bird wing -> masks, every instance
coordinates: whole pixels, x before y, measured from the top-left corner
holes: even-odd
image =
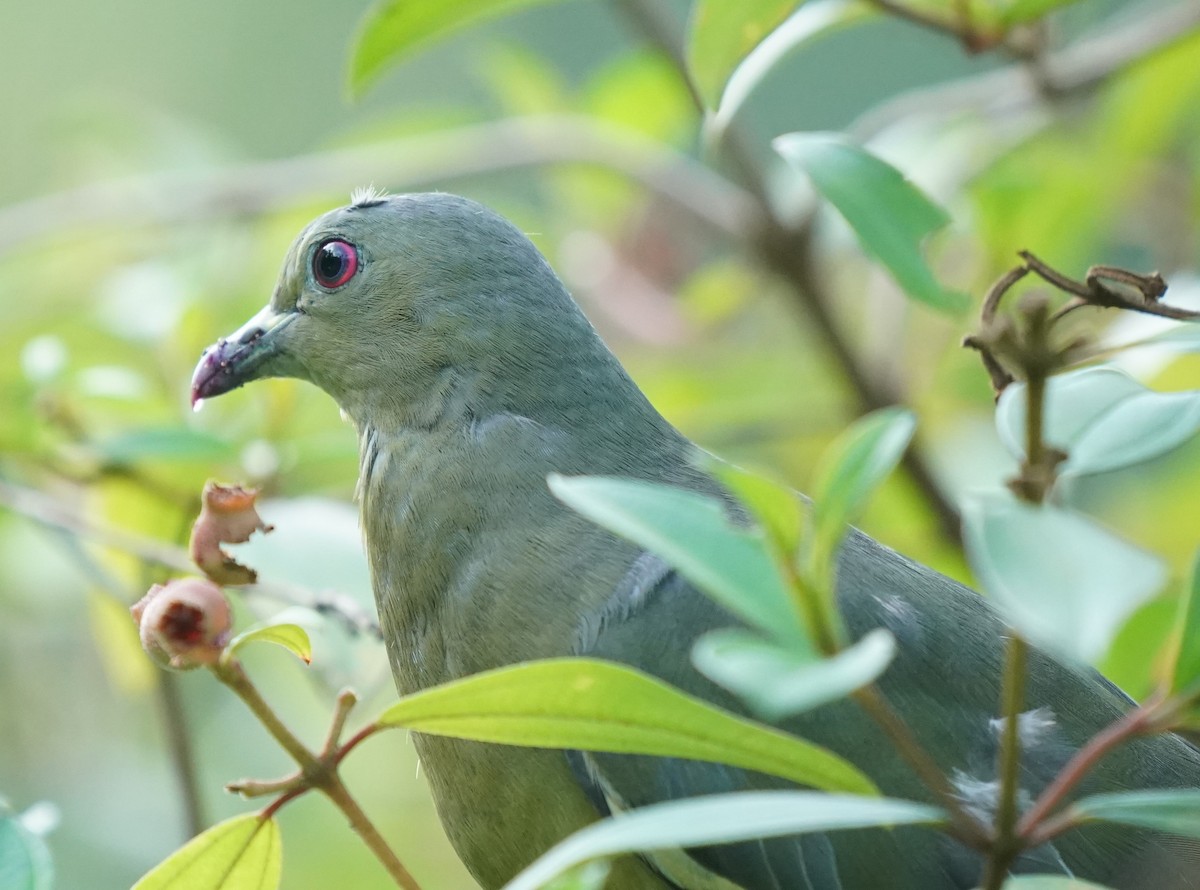
[[[1003,653],[1003,627],[977,593],[855,532],[848,538],[839,562],[839,604],[852,638],[878,627],[887,628],[898,641],[898,656],[879,681],[881,691],[952,780],[963,805],[988,818],[994,805],[999,722],[995,718]],[[720,886],[717,877],[747,888],[800,888],[818,890],[973,888],[980,878],[980,857],[937,832],[909,827],[847,831],[708,847],[651,861],[682,887]],[[582,654],[629,664],[734,712],[746,713],[739,700],[695,671],[690,662],[691,643],[706,631],[738,625],[737,619],[697,591],[687,580],[647,554],[638,561],[607,603],[582,624],[577,649]],[[1120,716],[1131,701],[1093,670],[1069,668],[1034,650],[1020,726],[1023,748],[1020,798],[1027,806],[1086,740]],[[569,756],[575,775],[603,813],[702,794],[792,787],[787,781],[727,766],[679,759],[573,752]],[[1089,826],[1025,855],[1016,870],[1061,873],[1143,888],[1148,867],[1163,869],[1159,887],[1194,887],[1196,851],[1129,828]],[[782,728],[832,750],[865,771],[888,796],[928,801],[930,796],[879,729],[852,701],[842,699],[780,723]],[[1085,792],[1200,785],[1200,752],[1176,736],[1160,736],[1131,743],[1106,759],[1083,786]]]

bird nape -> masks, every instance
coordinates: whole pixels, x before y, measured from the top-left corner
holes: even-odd
[[[687,652],[699,634],[739,623],[661,561],[583,519],[549,495],[548,473],[624,476],[722,495],[716,483],[693,465],[694,446],[656,412],[595,332],[541,254],[515,226],[476,202],[443,193],[371,196],[315,219],[291,245],[270,303],[238,331],[206,351],[194,376],[193,400],[220,395],[258,378],[285,376],[309,380],[333,397],[356,427],[360,449],[358,495],[372,581],[395,679],[402,694],[521,660],[582,653],[629,664],[736,712],[744,706],[693,670]],[[950,777],[965,808],[987,817],[994,805],[1003,628],[977,593],[853,531],[840,554],[838,600],[852,637],[882,626],[895,634],[900,653],[880,681],[881,690]],[[417,735],[416,741],[446,832],[480,884],[496,888],[564,836],[613,811],[705,793],[788,787],[784,780],[710,763],[648,757],[525,749]],[[981,856],[946,836],[918,827],[828,833],[623,858],[614,870],[609,887],[722,887],[863,890],[973,888],[981,877]],[[1037,795],[1080,745],[1129,708],[1130,701],[1103,677],[1032,653],[1022,736],[1021,801]],[[1013,869],[1073,875],[1124,888],[1200,887],[1200,861],[1195,846],[1132,828],[1090,825],[1026,853]],[[785,721],[782,728],[827,747],[857,765],[890,796],[927,801],[929,794],[876,728],[851,702],[841,701]],[[1161,735],[1129,743],[1106,758],[1081,786],[1084,792],[1200,785],[1200,752],[1175,735]]]

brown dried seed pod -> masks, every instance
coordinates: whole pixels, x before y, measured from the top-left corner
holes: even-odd
[[[239,563],[221,548],[221,543],[243,543],[256,531],[270,532],[273,527],[263,522],[254,505],[259,491],[235,485],[226,486],[211,480],[204,487],[202,510],[193,527],[190,545],[190,554],[197,566],[212,580],[220,584],[253,584],[257,577],[253,570]]]
[[[222,590],[210,581],[195,577],[172,580],[165,585],[154,585],[142,599],[130,609],[138,624],[143,648],[161,666],[183,670],[216,663],[230,638],[232,620],[229,604]]]

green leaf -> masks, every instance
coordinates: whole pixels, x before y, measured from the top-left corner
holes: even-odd
[[[964,536],[968,557],[977,578],[1011,626],[1028,639],[1070,659],[1094,664],[1107,650],[1123,622],[1139,606],[1160,590],[1167,577],[1162,561],[1119,538],[1077,513],[1050,505],[1032,506],[1003,493],[969,499],[964,505]]]
[[[1027,875],[1007,879],[1003,885],[1002,890],[1112,890],[1107,886],[1077,878],[1054,875]]]
[[[788,558],[798,549],[803,529],[803,515],[800,496],[789,487],[757,473],[753,473],[703,453],[698,466],[713,476],[736,496],[752,515],[774,546],[777,557]]]
[[[520,11],[562,0],[412,0],[381,0],[367,12],[352,46],[349,82],[351,93],[357,95],[386,68],[415,51],[468,27]]]
[[[54,883],[54,870],[50,853],[42,837],[27,829],[19,816],[2,816],[0,820],[0,886],[6,890],[52,890]]]
[[[1059,467],[1060,474],[1084,475],[1105,472],[1150,460],[1177,447],[1200,431],[1200,391],[1160,393],[1148,389],[1123,372],[1109,367],[1084,369],[1055,376],[1046,385],[1044,441],[1070,455]],[[1024,457],[1026,385],[1018,384],[1006,388],[997,406],[996,419],[998,432],[1006,447],[1018,458]]]
[[[1171,692],[1179,692],[1195,685],[1200,685],[1200,550],[1194,558],[1190,583],[1181,598],[1179,610],[1173,631],[1169,672]]]
[[[1100,820],[1149,829],[1182,836],[1200,838],[1200,789],[1154,789],[1093,795],[1079,800],[1072,805],[1071,812],[1086,820]]]
[[[817,191],[834,205],[853,229],[864,250],[883,264],[903,290],[911,297],[944,312],[961,313],[970,303],[966,295],[944,289],[936,280],[921,254],[921,245],[926,236],[946,225],[949,218],[897,170],[835,133],[788,133],[775,139],[772,144],[784,158],[808,175]]]
[[[282,864],[282,850],[278,826],[274,819],[263,820],[257,813],[249,813],[229,819],[215,825],[194,838],[153,869],[134,885],[133,890],[177,890],[182,887],[192,890],[273,890],[279,886]]]
[[[1028,22],[1038,19],[1062,7],[1078,2],[1080,0],[1011,0],[1007,7],[1001,11],[1000,20],[1005,26],[1011,26]]]
[[[239,649],[250,642],[269,642],[281,646],[290,651],[306,663],[312,663],[312,648],[308,633],[299,625],[288,623],[276,623],[256,626],[245,631],[234,638],[227,646],[223,657],[230,657]]]
[[[813,489],[814,553],[816,560],[829,563],[850,525],[859,520],[869,500],[902,458],[915,430],[915,416],[906,409],[895,407],[878,410],[860,418],[837,438],[824,453],[816,471]]]
[[[100,455],[108,461],[124,464],[146,459],[177,460],[219,460],[230,456],[234,451],[231,443],[208,432],[182,427],[146,428],[125,432],[100,441],[95,446]]]
[[[544,885],[546,890],[601,890],[605,887],[611,868],[611,863],[607,860],[594,860],[580,865],[565,872]]]
[[[688,66],[693,79],[707,106],[715,109],[726,80],[739,62],[800,4],[801,0],[741,0],[733,4],[725,0],[695,0],[690,17],[687,51]]]
[[[830,658],[814,660],[797,656],[788,649],[743,629],[726,629],[708,633],[696,642],[692,651],[692,660],[698,670],[720,685],[735,693],[757,714],[768,721],[775,722],[845,696],[877,678],[887,668],[895,653],[895,640],[887,630],[876,629],[855,644]]]
[[[708,123],[708,138],[718,141],[751,94],[785,57],[806,44],[839,28],[865,20],[877,14],[875,7],[857,0],[808,0],[746,55],[728,77],[715,112]]]
[[[797,834],[905,824],[936,824],[945,821],[943,812],[934,807],[903,800],[854,797],[798,791],[765,791],[706,796],[642,807],[588,826],[562,841],[509,882],[503,890],[535,890],[566,869],[589,860],[626,853],[699,846]]]
[[[593,659],[565,658],[530,662],[479,674],[406,696],[379,716],[378,723],[436,735],[522,746],[640,754],[718,762],[775,775],[816,788],[864,794],[878,794],[872,782],[856,768],[822,748],[785,733],[736,716],[628,667]]]
[[[813,650],[806,631],[792,606],[790,595],[760,531],[737,529],[726,517],[726,506],[717,498],[670,486],[606,477],[565,477],[552,473],[548,479],[550,490],[563,502],[603,527],[658,554],[713,599],[749,623],[807,653]]]

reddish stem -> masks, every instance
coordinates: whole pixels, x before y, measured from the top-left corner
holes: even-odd
[[[1018,836],[1031,841],[1039,826],[1066,797],[1107,754],[1120,745],[1139,734],[1156,731],[1161,716],[1160,707],[1161,702],[1148,703],[1129,712],[1092,738],[1075,755],[1039,797],[1031,809],[1026,812],[1017,827]]]

